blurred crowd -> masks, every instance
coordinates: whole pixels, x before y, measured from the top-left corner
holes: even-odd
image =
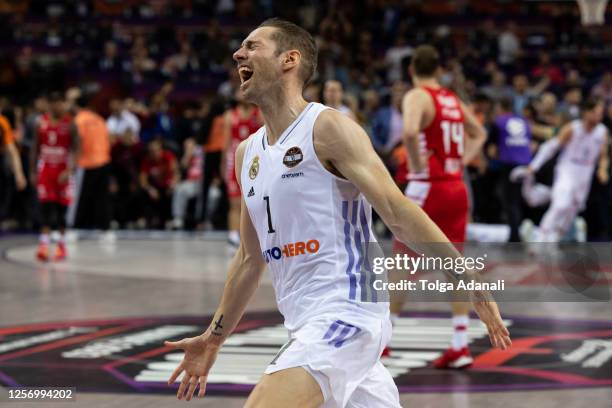
[[[316,78],[303,90],[307,100],[321,102],[347,113],[365,127],[375,147],[402,188],[406,181],[406,156],[402,144],[401,98],[412,87],[407,67],[416,44],[434,44],[444,58],[440,82],[455,91],[473,110],[491,134],[495,134],[496,118],[509,109],[529,122],[535,152],[539,143],[553,137],[563,124],[579,117],[581,101],[593,94],[606,100],[604,123],[612,130],[612,34],[607,26],[586,28],[580,24],[578,5],[571,3],[484,1],[439,1],[383,0],[286,2],[229,0],[67,1],[25,2],[0,1],[0,111],[10,127],[26,173],[32,168],[30,161],[37,119],[49,109],[49,94],[61,91],[67,112],[77,113],[77,99],[87,100],[87,108],[104,117],[108,134],[108,182],[97,187],[108,190],[108,228],[173,228],[226,229],[229,204],[222,161],[229,131],[226,112],[236,107],[235,92],[240,81],[230,56],[249,31],[265,18],[274,15],[295,21],[315,35],[320,52]],[[472,188],[472,221],[502,225],[509,218],[501,189],[503,175],[493,140],[488,141],[480,158],[469,166],[467,174]],[[36,191],[30,186],[18,191],[7,156],[3,155],[0,189],[0,218],[3,228],[37,228]],[[612,214],[609,186],[594,179],[585,216],[590,239],[607,239],[612,233]],[[549,185],[552,180],[551,164],[537,176]],[[536,221],[543,209],[532,209],[524,213]],[[511,106],[501,107],[503,100],[510,100]]]

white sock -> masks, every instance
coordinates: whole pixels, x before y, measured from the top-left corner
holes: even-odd
[[[399,314],[395,313],[391,313],[390,316],[390,320],[393,327],[397,326],[396,325],[397,319],[399,318]]]
[[[49,245],[50,243],[50,238],[48,233],[41,233],[39,237],[39,243],[42,245]]]
[[[469,315],[458,315],[452,317],[452,322],[454,330],[451,343],[451,347],[455,350],[460,350],[468,345],[468,337],[467,330],[469,323]]]

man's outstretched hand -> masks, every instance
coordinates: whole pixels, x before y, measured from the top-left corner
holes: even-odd
[[[210,333],[206,333],[199,336],[190,338],[186,338],[176,342],[166,341],[164,345],[179,350],[184,350],[185,353],[182,361],[169,378],[168,383],[170,385],[176,381],[180,374],[184,372],[177,394],[178,400],[184,397],[189,402],[199,384],[198,397],[203,397],[205,393],[207,378],[210,370],[216,359],[220,345],[212,342],[210,338]]]
[[[509,332],[505,326],[501,317],[497,304],[492,298],[488,292],[477,291],[472,294],[472,304],[481,321],[486,325],[491,343],[495,347],[505,350],[512,345]]]

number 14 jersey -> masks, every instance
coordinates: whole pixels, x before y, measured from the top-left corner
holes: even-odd
[[[421,155],[426,163],[423,171],[417,173],[413,172],[409,173],[409,180],[454,180],[462,179],[463,171],[462,161],[464,146],[464,114],[458,97],[451,91],[443,87],[437,88],[421,87],[430,95],[434,105],[435,113],[433,120],[419,135],[419,143]]]

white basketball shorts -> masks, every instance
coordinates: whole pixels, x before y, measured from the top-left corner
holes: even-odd
[[[308,322],[292,334],[289,341],[284,345],[266,370],[266,375],[285,369],[296,367],[302,367],[311,374],[320,386],[324,399],[323,408],[341,407],[368,408],[393,408],[400,407],[398,390],[390,374],[380,361],[380,355],[390,339],[392,328],[388,317],[381,319],[368,319],[366,324],[364,318],[352,319],[323,316]]]

